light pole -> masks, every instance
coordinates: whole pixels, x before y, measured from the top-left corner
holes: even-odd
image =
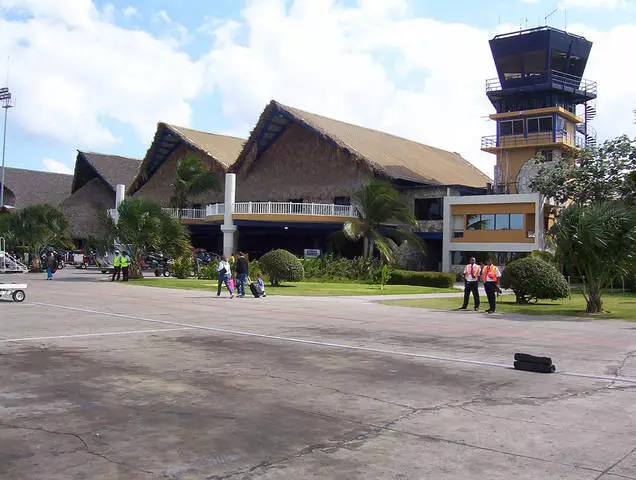
[[[2,159],[2,164],[0,184],[0,208],[4,206],[5,175],[5,159],[6,141],[7,121],[7,117],[8,109],[12,107],[11,100],[11,93],[7,87],[2,87],[4,88],[0,88],[0,100],[2,103],[2,107],[4,110],[4,132],[3,136]]]

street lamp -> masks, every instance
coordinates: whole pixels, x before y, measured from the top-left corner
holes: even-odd
[[[0,208],[4,206],[5,175],[5,159],[6,141],[7,117],[8,109],[12,107],[11,98],[11,93],[7,87],[2,87],[4,88],[0,88],[0,102],[2,102],[2,108],[5,110],[4,115],[4,132],[3,136],[2,159],[2,165],[0,183]]]

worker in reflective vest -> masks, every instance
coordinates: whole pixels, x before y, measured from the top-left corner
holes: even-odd
[[[126,252],[123,252],[121,256],[121,270],[122,268],[123,281],[128,281],[129,277],[129,272],[130,258]]]
[[[478,289],[479,281],[481,270],[480,266],[476,264],[475,258],[471,257],[468,264],[465,266],[464,271],[465,286],[464,293],[464,300],[462,305],[458,310],[466,310],[469,302],[471,291],[474,299],[474,310],[476,311],[479,309],[480,301]]]
[[[115,251],[114,253],[115,255],[113,261],[113,272],[111,281],[119,280],[120,279],[121,271],[121,255],[119,251]]]
[[[496,306],[496,292],[499,290],[498,281],[501,276],[499,268],[494,265],[491,259],[488,259],[482,271],[484,286],[489,304],[489,308],[485,313],[494,313]]]

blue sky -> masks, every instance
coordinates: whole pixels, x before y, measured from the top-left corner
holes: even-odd
[[[595,43],[585,76],[599,81],[598,117],[595,123],[601,139],[623,133],[636,135],[631,110],[636,108],[636,69],[624,59],[636,57],[636,0],[510,0],[506,1],[336,0],[187,0],[3,0],[0,9],[0,58],[9,60],[9,85],[14,94],[16,107],[8,113],[7,166],[69,172],[78,149],[143,158],[159,120],[212,132],[246,137],[266,103],[272,98],[320,114],[382,130],[459,153],[490,175],[495,158],[479,151],[480,136],[494,133],[494,126],[484,118],[492,109],[483,93],[484,80],[495,74],[487,42],[495,33],[543,24],[546,14],[556,10],[547,23],[584,35]]]

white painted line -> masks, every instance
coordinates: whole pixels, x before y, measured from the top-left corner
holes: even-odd
[[[495,367],[509,369],[514,369],[511,365],[502,364],[472,360],[443,357],[416,353],[381,349],[317,341],[240,331],[184,323],[153,319],[131,315],[112,313],[53,304],[34,302],[28,302],[35,305],[109,316],[161,324],[171,325],[220,333],[260,338],[340,349],[409,357],[456,363]],[[558,371],[553,374],[577,377],[586,377],[613,382],[636,383],[636,378],[601,376],[597,376]]]
[[[140,330],[96,333],[82,334],[75,334],[51,336],[16,338],[4,338],[0,339],[0,342],[20,342],[44,340],[92,337],[108,336],[113,335],[122,335],[146,333],[167,332],[185,330],[190,330],[195,329],[192,327],[179,327],[181,328],[159,329]]]

